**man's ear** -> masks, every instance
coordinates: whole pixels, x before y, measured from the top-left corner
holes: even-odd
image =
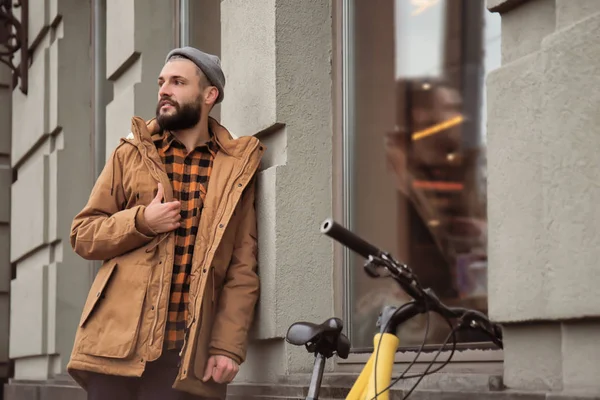
[[[219,95],[219,90],[214,86],[209,86],[209,89],[208,94],[205,99],[205,102],[208,104],[215,104],[216,101]]]

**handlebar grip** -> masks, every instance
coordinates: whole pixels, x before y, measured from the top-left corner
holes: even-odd
[[[371,256],[378,257],[382,254],[381,250],[367,242],[349,230],[345,228],[330,218],[327,218],[323,223],[321,227],[321,233],[323,233],[337,241],[363,257],[367,259]]]

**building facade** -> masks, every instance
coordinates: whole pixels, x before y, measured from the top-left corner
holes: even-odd
[[[28,64],[15,82],[12,70],[0,63],[0,378],[4,380],[4,400],[86,399],[65,373],[77,324],[98,264],[80,259],[69,247],[71,218],[82,208],[108,155],[129,132],[131,116],[153,117],[157,92],[156,79],[170,48],[188,44],[220,56],[227,80],[225,100],[212,112],[235,136],[256,135],[269,147],[259,173],[258,201],[261,292],[247,360],[229,393],[230,399],[305,398],[314,359],[306,351],[285,342],[286,329],[297,320],[320,322],[334,315],[342,318],[353,348],[349,358],[329,361],[322,397],[342,399],[371,351],[377,313],[383,304],[404,304],[408,297],[389,280],[369,278],[361,269],[362,261],[318,232],[321,222],[330,216],[412,266],[424,285],[431,286],[444,302],[478,309],[503,325],[505,348],[499,351],[486,338],[465,330],[458,333],[458,350],[444,370],[423,379],[414,398],[519,399],[600,398],[600,343],[600,308],[595,296],[600,214],[592,206],[600,197],[595,149],[600,68],[600,2],[593,0],[346,0],[322,1],[262,0],[127,0],[20,0],[21,7],[10,9],[20,22],[27,53],[16,52],[13,65]],[[444,321],[423,316],[402,327],[396,365],[399,374],[412,361],[427,329],[426,347],[411,373],[423,372],[449,333]],[[400,396],[414,384],[415,378],[398,383],[394,396]],[[0,30],[0,43],[11,43],[6,31]],[[446,347],[436,365],[451,353]]]

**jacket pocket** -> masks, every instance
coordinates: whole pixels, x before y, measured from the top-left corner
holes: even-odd
[[[105,289],[113,273],[117,266],[117,264],[113,262],[105,264],[100,268],[90,289],[80,320],[79,327],[83,327],[94,310],[96,305],[104,295]]]
[[[119,264],[115,263],[104,266],[99,272],[90,291],[80,323],[81,337],[78,351],[83,354],[108,358],[122,359],[131,356],[134,352],[138,337],[143,306],[145,299],[150,270],[147,265],[133,264]]]

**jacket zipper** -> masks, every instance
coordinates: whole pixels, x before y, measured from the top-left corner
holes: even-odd
[[[136,145],[128,141],[123,141],[133,145],[138,148],[140,152],[145,163],[149,170],[151,175],[159,182],[162,182],[156,168],[157,162],[148,155],[148,150],[145,143],[139,138],[139,143],[140,144]],[[164,283],[164,270],[167,263],[163,261],[163,266],[161,270],[159,291],[156,303],[154,306],[155,308],[155,313],[153,322],[150,334],[149,343],[150,347],[154,342],[154,337],[156,326],[158,322],[158,313],[160,302],[162,296]],[[158,166],[160,171],[165,173],[160,164]],[[185,343],[185,335],[184,337],[184,345]]]
[[[207,249],[205,253],[204,258],[206,261],[206,258],[211,249],[214,242],[214,237],[217,235],[213,235],[213,241]],[[225,207],[222,207],[221,213],[219,215],[217,219],[218,222],[221,219],[225,212]],[[196,309],[196,304],[198,296],[195,296],[194,301],[193,309],[194,315],[195,317]],[[242,175],[245,168],[242,168],[241,172],[235,177],[234,181],[238,180],[241,175]],[[250,154],[260,145],[256,144],[255,145],[249,154]],[[215,234],[218,227],[218,225],[216,225]],[[247,162],[244,164],[247,165]]]
[[[187,341],[190,329],[189,327],[186,327],[184,331],[184,338],[182,347],[179,353],[180,358],[181,358],[182,355],[186,347],[187,343]],[[195,321],[195,317],[194,317],[190,326],[191,327]],[[179,367],[181,364],[181,359],[180,359],[178,365]]]
[[[191,327],[195,321],[195,316],[193,316],[192,321],[185,329],[184,331],[184,335],[183,344],[181,349],[179,353],[180,359],[178,363],[178,367],[182,366],[181,365],[181,357],[184,351],[186,346],[189,333]],[[211,267],[212,283],[212,302],[214,306],[215,298],[215,294],[214,267]],[[195,309],[191,311],[195,312]]]
[[[150,334],[150,345],[153,345],[154,341],[154,334],[158,320],[158,306],[160,303],[161,295],[162,297],[164,278],[164,270],[166,263],[163,262],[163,267],[160,272],[161,273],[160,280],[160,284],[159,291],[157,299],[157,303],[155,307],[155,312],[154,319],[152,327]],[[168,315],[168,310],[167,313]]]
[[[215,277],[214,272],[215,268],[213,267],[211,267],[212,281],[212,301],[213,305],[215,301]]]
[[[182,357],[185,347],[187,343],[187,338],[191,327],[196,319],[196,308],[198,296],[195,295],[193,309],[192,307],[193,317],[192,321],[186,328],[186,332],[184,336],[184,343],[181,352],[178,354]],[[213,240],[206,250],[204,257],[205,260],[212,247],[214,242],[214,237],[217,235],[213,235]],[[221,219],[225,212],[225,207],[222,207],[221,213],[217,219],[218,222]],[[234,182],[238,180],[241,175],[242,175],[245,168],[243,168],[234,180]],[[211,265],[213,276],[213,303],[214,301],[214,269]],[[251,155],[259,145],[257,142],[249,153]],[[218,225],[216,225],[215,234],[217,228],[218,230]],[[245,166],[247,165],[247,160]]]
[[[155,331],[158,321],[158,312],[161,299],[163,291],[164,283],[164,272],[167,263],[163,262],[162,266],[160,273],[160,285],[155,307],[155,313],[153,322],[150,334],[149,344],[153,346],[154,342]],[[156,162],[148,154],[148,150],[142,142],[141,145],[143,148],[143,155],[146,161],[150,164],[148,167],[150,170],[151,175],[154,175],[158,182],[162,181],[156,169]],[[159,164],[159,169],[164,173],[162,169]],[[165,237],[167,236],[165,233]]]

